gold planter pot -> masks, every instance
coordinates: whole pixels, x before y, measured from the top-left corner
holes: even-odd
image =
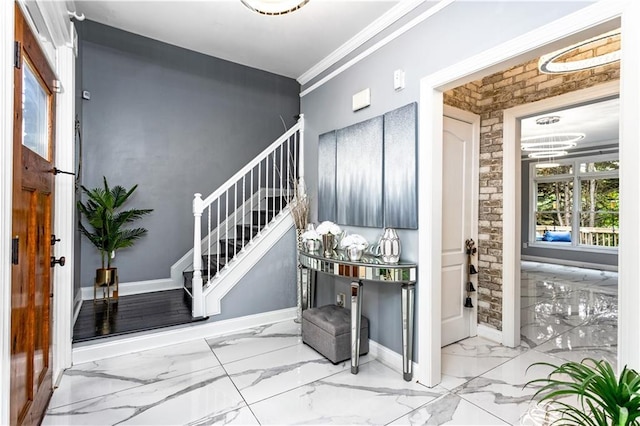
[[[118,301],[118,281],[117,268],[97,268],[94,286],[94,303],[98,302],[98,292],[100,292],[102,301],[107,303],[116,302]]]

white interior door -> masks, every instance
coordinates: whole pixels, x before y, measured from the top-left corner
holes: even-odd
[[[441,344],[444,346],[476,334],[477,324],[477,300],[476,293],[471,293],[473,308],[464,307],[467,294],[468,271],[465,241],[472,238],[477,244],[478,164],[478,134],[478,117],[465,112],[446,108],[443,124],[443,197],[442,232],[442,271],[441,276],[442,294],[442,325]],[[473,275],[471,281],[477,289],[477,275]],[[472,263],[477,268],[477,255],[472,257]]]

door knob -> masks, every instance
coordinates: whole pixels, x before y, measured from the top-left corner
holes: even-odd
[[[66,261],[65,257],[63,256],[58,259],[56,259],[53,255],[50,259],[50,266],[53,267],[57,264],[61,265],[59,266],[64,266]]]

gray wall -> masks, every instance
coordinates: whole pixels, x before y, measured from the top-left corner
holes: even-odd
[[[301,109],[305,116],[305,141],[307,145],[306,177],[312,200],[316,200],[317,182],[317,143],[319,134],[365,120],[415,101],[419,101],[419,80],[423,77],[574,11],[586,6],[587,2],[562,2],[546,3],[542,9],[539,2],[455,2],[443,10],[309,94],[302,98]],[[363,312],[371,321],[372,338],[382,344],[401,353],[400,336],[401,331],[399,287],[366,283],[365,287]],[[338,290],[343,291],[348,283],[339,280],[323,277],[320,283],[318,299],[319,303],[332,303]],[[400,235],[403,245],[403,259],[419,261],[416,231],[403,231]],[[351,109],[351,96],[364,88],[371,88],[371,106],[354,113]],[[397,69],[403,69],[406,74],[406,88],[398,93],[393,88],[393,72]],[[380,235],[381,230],[366,230],[368,234]],[[420,326],[420,311],[417,315],[417,325]],[[317,206],[311,208],[314,215]],[[420,282],[416,289],[420,292]]]
[[[618,266],[618,253],[602,253],[579,250],[556,248],[550,249],[542,247],[533,247],[529,246],[521,249],[521,256],[531,256],[550,259],[555,263],[560,263],[564,261],[579,262],[600,265]],[[529,213],[533,207],[530,206],[531,198],[529,180],[530,176],[529,161],[522,161],[522,167],[521,192],[522,196],[521,239],[523,243],[529,242]],[[601,149],[606,149],[607,154],[617,152],[617,146],[613,147],[601,147]],[[579,157],[575,155],[566,158]]]
[[[296,306],[297,300],[296,277],[296,257],[295,253],[296,241],[296,231],[292,227],[281,240],[276,243],[222,300],[221,314],[211,317],[210,321],[217,321],[288,308]]]
[[[83,184],[91,188],[102,184],[102,176],[106,175],[111,185],[140,186],[129,202],[130,207],[155,209],[153,213],[137,223],[150,231],[133,248],[120,250],[115,261],[121,282],[168,278],[172,264],[192,247],[193,224],[192,205],[193,193],[200,192],[206,197],[284,132],[281,115],[289,128],[299,112],[299,84],[294,80],[193,52],[92,22],[83,22],[79,31],[82,49],[80,88],[91,92],[91,100],[81,103],[83,138]],[[97,250],[83,237],[81,254],[82,264],[81,280],[83,285],[91,285],[95,269],[100,263]]]

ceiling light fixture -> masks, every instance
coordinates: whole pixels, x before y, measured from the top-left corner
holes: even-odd
[[[534,152],[528,155],[529,158],[551,158],[568,155],[568,151],[541,151],[539,152]]]
[[[561,164],[559,163],[548,162],[546,163],[537,163],[535,164],[535,168],[553,168],[561,166]]]
[[[545,151],[564,150],[572,148],[578,145],[574,142],[554,141],[547,142],[531,143],[526,143],[521,145],[521,149],[524,151]]]
[[[252,11],[265,15],[274,16],[287,14],[295,11],[307,4],[311,0],[241,0],[242,4]]]
[[[535,120],[536,124],[541,125],[545,125],[554,124],[560,121],[560,117],[558,116],[545,116],[537,119]]]
[[[547,146],[553,146],[550,148],[546,148],[546,150],[563,149],[567,149],[576,146],[576,143],[587,136],[583,133],[553,133],[555,134],[550,134],[526,137],[521,139],[521,146],[522,150],[535,150],[536,147],[541,148]]]
[[[575,51],[589,44],[620,35],[620,29],[615,30],[556,51],[546,55],[541,56],[538,62],[538,68],[542,73],[553,74],[567,73],[584,70],[611,63],[620,60],[620,49],[608,53],[581,60],[562,62],[554,62],[559,58]]]

